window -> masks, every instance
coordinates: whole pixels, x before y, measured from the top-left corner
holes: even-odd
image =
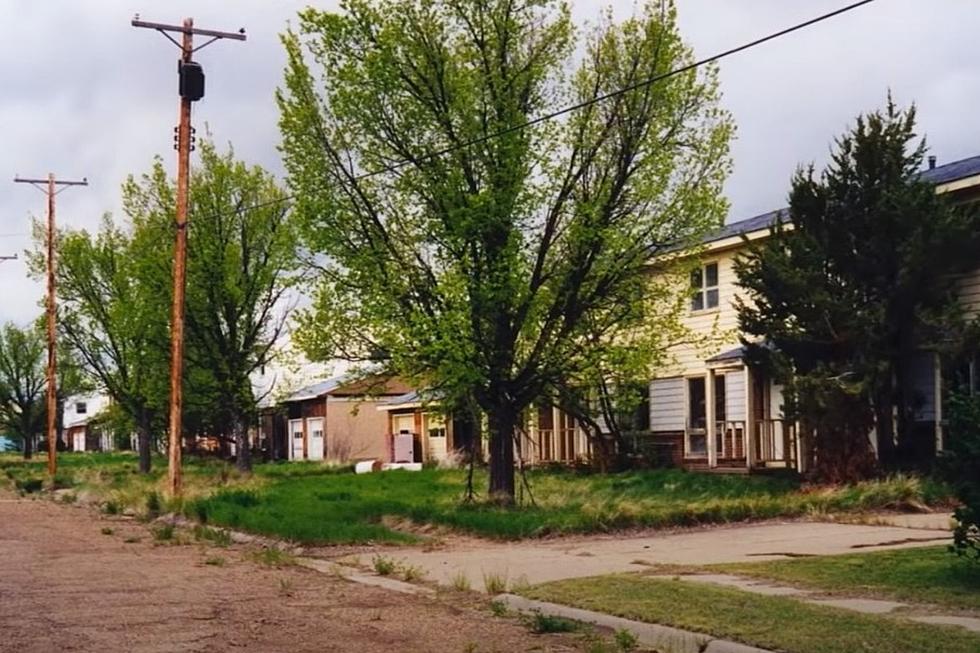
[[[691,310],[696,311],[714,308],[718,306],[719,299],[718,280],[718,264],[716,262],[707,264],[692,272],[691,284],[693,294],[691,302]]]
[[[76,402],[75,407],[75,412],[79,415],[87,413],[87,402]]]

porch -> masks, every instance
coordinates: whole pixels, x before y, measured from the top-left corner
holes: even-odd
[[[669,379],[656,379],[651,386],[651,425],[660,430],[672,426],[671,431],[677,433],[680,465],[691,470],[734,473],[750,473],[783,470],[802,472],[800,444],[795,424],[782,418],[782,389],[762,370],[754,368],[744,360],[742,347],[706,359],[703,371]]]

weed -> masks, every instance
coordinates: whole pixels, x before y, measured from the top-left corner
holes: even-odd
[[[529,626],[534,633],[538,634],[574,632],[580,628],[580,624],[576,622],[562,617],[535,612],[530,618]]]
[[[418,581],[425,577],[426,573],[422,567],[414,565],[403,564],[400,569],[404,581],[411,582]]]
[[[112,500],[108,500],[102,505],[102,509],[105,514],[110,515],[116,515],[121,512],[120,505],[116,501]]]
[[[104,527],[100,530],[103,535],[111,535],[114,533],[114,529],[110,527]]]
[[[43,489],[43,479],[39,478],[26,478],[22,479],[16,479],[14,482],[16,489],[22,494],[29,494],[38,492]]]
[[[213,528],[201,525],[195,525],[193,529],[193,534],[195,539],[208,541],[218,546],[225,547],[230,545],[232,541],[231,536],[227,531]]]
[[[285,596],[292,596],[293,592],[293,584],[291,579],[283,578],[279,578],[279,591],[280,595]]]
[[[250,559],[257,563],[272,567],[284,567],[297,565],[296,557],[288,553],[277,548],[270,547],[266,548],[254,549],[247,554]]]
[[[154,540],[161,542],[173,540],[175,531],[173,524],[163,524],[154,527],[151,530]]]
[[[379,610],[377,610],[372,614],[371,621],[381,621],[382,619],[382,612]]]
[[[66,493],[60,496],[60,502],[64,504],[74,504],[77,500],[77,495],[74,493]]]
[[[638,649],[639,643],[637,636],[631,631],[627,629],[619,629],[614,634],[613,639],[618,649],[622,653],[630,653]]]
[[[141,538],[137,536],[131,536],[124,539],[123,542],[126,543],[130,544],[135,543],[139,543],[141,540]]]
[[[451,577],[451,584],[454,589],[458,591],[471,591],[471,583],[464,571],[460,570]]]
[[[494,616],[500,617],[504,617],[509,613],[509,609],[504,601],[496,600],[490,602],[490,609]]]
[[[488,573],[484,572],[483,575],[483,582],[486,593],[493,595],[505,592],[507,588],[507,574]]]
[[[462,653],[476,653],[478,650],[478,645],[473,642],[469,642],[463,646]]]
[[[204,560],[205,565],[222,567],[226,565],[226,559],[221,556],[209,556]]]
[[[162,500],[160,495],[157,491],[152,491],[147,493],[145,502],[147,517],[153,519],[160,515],[162,507]]]
[[[392,559],[388,557],[380,555],[375,555],[373,559],[373,568],[378,575],[387,576],[395,572],[397,568],[397,563]]]

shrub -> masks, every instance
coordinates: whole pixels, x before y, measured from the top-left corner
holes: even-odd
[[[158,492],[153,491],[146,494],[146,504],[147,516],[152,519],[153,518],[158,517],[162,509],[162,499]]]
[[[174,526],[170,524],[164,524],[154,527],[152,531],[153,536],[156,541],[168,541],[173,539],[174,535]]]
[[[113,500],[109,500],[104,503],[102,508],[104,513],[110,515],[116,515],[121,512],[119,504]]]
[[[15,480],[15,486],[20,493],[27,494],[39,492],[43,487],[43,479],[39,478],[26,478]]]
[[[232,543],[231,536],[227,531],[208,527],[201,525],[196,525],[193,530],[193,534],[196,539],[209,541],[218,546],[226,547]]]
[[[623,653],[629,653],[638,649],[639,643],[637,636],[633,632],[626,629],[620,629],[615,632],[614,637],[614,641],[618,649]]]
[[[954,542],[951,548],[959,555],[972,559],[980,563],[980,397],[954,396],[950,399],[949,428],[946,440],[947,448],[940,461],[940,469],[960,503],[953,514],[958,523],[954,531]]]
[[[538,634],[553,633],[561,633],[572,632],[579,629],[579,624],[571,620],[561,617],[535,612],[531,618],[530,623],[530,627],[533,632]]]
[[[506,574],[484,573],[483,578],[485,590],[487,594],[499,594],[505,592],[507,587],[507,578]]]
[[[393,559],[380,555],[376,555],[373,559],[373,567],[376,573],[382,576],[387,576],[393,574],[397,567],[396,563]]]
[[[451,577],[451,584],[454,589],[458,591],[469,591],[471,588],[471,584],[469,579],[463,570],[459,570]]]

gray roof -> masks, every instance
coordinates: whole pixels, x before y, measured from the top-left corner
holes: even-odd
[[[926,170],[921,173],[921,178],[936,184],[946,183],[972,176],[980,174],[980,155],[956,161],[930,169]]]
[[[401,395],[395,396],[388,399],[381,403],[382,406],[393,405],[399,405],[411,403],[421,402],[421,397],[417,391],[411,391]]]
[[[744,346],[741,346],[721,353],[706,359],[707,363],[732,361],[736,360],[740,360],[744,357],[746,350]]]
[[[339,375],[301,388],[283,400],[285,402],[292,402],[313,399],[324,395],[337,388],[348,379],[347,375]]]
[[[726,224],[706,236],[702,242],[709,243],[767,228],[773,225],[776,221],[785,222],[789,218],[788,209],[784,208],[745,219]],[[938,166],[921,172],[921,178],[938,185],[973,176],[980,174],[980,155]]]
[[[772,211],[746,219],[724,225],[716,231],[712,232],[703,239],[703,243],[709,243],[735,236],[767,228],[773,225],[777,220],[781,222],[788,220],[788,212],[785,208],[780,210]]]

